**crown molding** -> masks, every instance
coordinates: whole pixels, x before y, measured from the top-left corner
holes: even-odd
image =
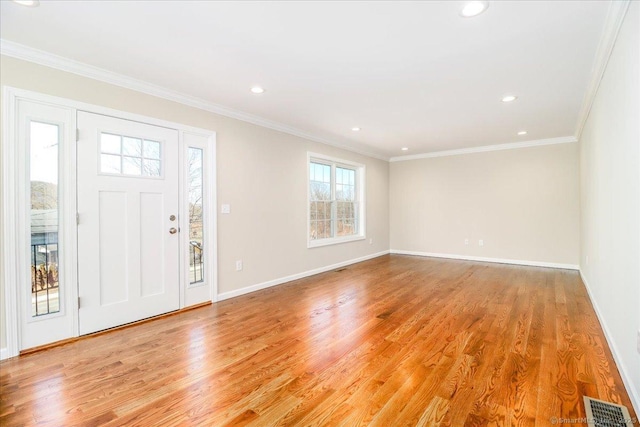
[[[352,147],[290,126],[285,124],[233,109],[192,96],[120,74],[7,40],[0,38],[0,54],[34,63],[139,92],[223,116],[239,120],[263,127],[373,158],[392,162],[502,150],[554,144],[576,142],[577,138],[571,136],[467,148],[393,157],[389,157],[379,153]],[[601,79],[620,27],[630,1],[612,1],[608,15],[604,33],[598,49],[598,73],[594,73],[594,78],[587,93],[581,114],[578,136],[581,131]]]
[[[230,108],[179,92],[175,91],[137,79],[100,68],[4,39],[0,39],[0,54],[71,73],[171,101],[227,117],[239,120],[313,141],[377,159],[388,161],[389,157],[378,153],[354,148],[344,143],[334,141],[288,125]]]
[[[467,154],[505,150],[560,144],[577,142],[577,138],[573,136],[564,136],[566,137],[561,137],[545,139],[499,144],[459,149],[433,152],[411,155],[392,157],[390,158],[389,162],[399,162],[419,159],[452,156]]]
[[[579,140],[587,120],[614,47],[621,27],[630,4],[632,0],[617,0],[609,2],[609,7],[605,21],[604,28],[599,43],[591,72],[591,79],[586,91],[578,118],[575,134]]]

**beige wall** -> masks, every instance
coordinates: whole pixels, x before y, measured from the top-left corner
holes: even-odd
[[[578,265],[579,225],[578,165],[577,143],[562,144],[430,158],[391,163],[390,182],[391,249],[418,252],[574,265]],[[478,245],[480,238],[485,242],[483,248]],[[464,244],[465,239],[469,239],[469,245]]]
[[[581,198],[582,211],[581,248],[581,270],[609,339],[620,369],[626,380],[627,388],[635,404],[636,411],[640,413],[640,355],[636,349],[640,332],[640,85],[640,36],[639,32],[640,4],[632,1],[625,18],[580,140]]]
[[[389,249],[388,183],[388,162],[371,158],[176,103],[35,64],[2,56],[0,63],[0,84],[11,86],[212,130],[217,131],[218,181],[218,212],[220,203],[230,203],[231,215],[219,215],[218,231],[219,293],[226,292],[372,254]],[[310,249],[306,248],[306,163],[308,150],[361,163],[366,166],[366,190],[367,240]],[[0,305],[4,326],[4,290],[0,288]],[[242,272],[235,272],[235,260],[243,259],[244,268]],[[1,347],[5,347],[5,327],[0,332]]]

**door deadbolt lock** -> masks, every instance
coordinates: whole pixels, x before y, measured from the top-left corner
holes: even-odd
[[[170,215],[169,219],[171,220],[169,221],[175,221],[176,217],[175,215]]]
[[[170,233],[171,234],[175,234],[177,231],[177,229],[173,227],[172,228],[171,227],[169,231]]]

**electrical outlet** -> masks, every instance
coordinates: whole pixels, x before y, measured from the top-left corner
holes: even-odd
[[[469,239],[468,238],[464,240],[464,244],[466,245],[469,245]]]
[[[230,214],[230,205],[228,204],[222,204],[221,207],[221,213],[224,214]]]
[[[243,269],[243,261],[241,260],[237,260],[236,263],[236,271],[242,271]]]
[[[369,244],[372,245],[373,244],[373,240],[371,237],[369,240]]]
[[[478,245],[481,247],[484,246],[484,242],[482,239],[478,241]]]

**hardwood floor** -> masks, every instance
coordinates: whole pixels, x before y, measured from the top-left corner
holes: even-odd
[[[1,362],[0,424],[4,426],[25,425],[204,425],[211,426],[336,425],[412,426],[550,425],[551,418],[584,418],[583,394],[625,405],[635,415],[578,272],[392,255],[383,257],[172,316]]]

